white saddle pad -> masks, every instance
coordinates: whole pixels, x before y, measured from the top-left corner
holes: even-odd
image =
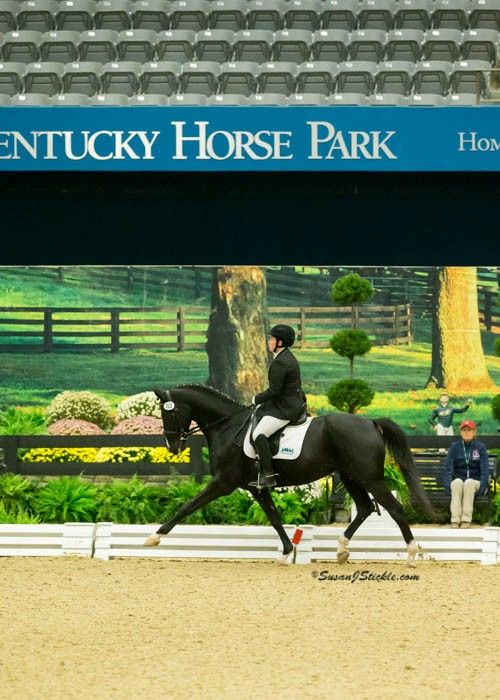
[[[273,456],[276,459],[291,460],[298,458],[300,454],[306,433],[313,419],[311,416],[303,424],[296,426],[287,425],[281,435],[278,450]],[[245,436],[243,448],[245,455],[251,458],[256,458],[256,453],[254,448],[250,442],[250,426]]]

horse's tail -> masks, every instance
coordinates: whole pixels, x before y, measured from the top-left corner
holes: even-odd
[[[413,502],[421,507],[429,518],[434,519],[437,517],[421,484],[412,454],[408,444],[406,436],[402,429],[393,421],[387,418],[378,418],[373,421],[381,433],[385,444],[391,453],[396,463],[400,468],[402,472],[409,489],[410,497]]]

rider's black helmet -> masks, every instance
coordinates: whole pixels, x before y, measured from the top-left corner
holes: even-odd
[[[290,326],[285,324],[279,324],[272,327],[269,332],[270,335],[282,341],[285,347],[290,347],[294,344],[295,340],[295,333],[294,329]]]

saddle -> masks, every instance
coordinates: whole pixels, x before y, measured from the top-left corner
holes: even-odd
[[[305,409],[296,420],[289,423],[268,438],[273,458],[286,459],[296,459],[299,455],[306,432],[312,420]],[[254,412],[240,428],[234,439],[235,444],[243,448],[245,454],[249,457],[256,457],[256,452],[254,442],[252,436],[254,430],[260,418]]]

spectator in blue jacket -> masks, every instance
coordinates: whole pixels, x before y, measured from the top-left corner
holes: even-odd
[[[460,440],[453,442],[450,447],[444,465],[443,477],[445,493],[451,496],[450,510],[452,528],[469,528],[472,521],[475,494],[484,495],[488,490],[489,470],[488,454],[484,444],[476,439],[476,423],[471,420],[464,420],[460,425]]]

